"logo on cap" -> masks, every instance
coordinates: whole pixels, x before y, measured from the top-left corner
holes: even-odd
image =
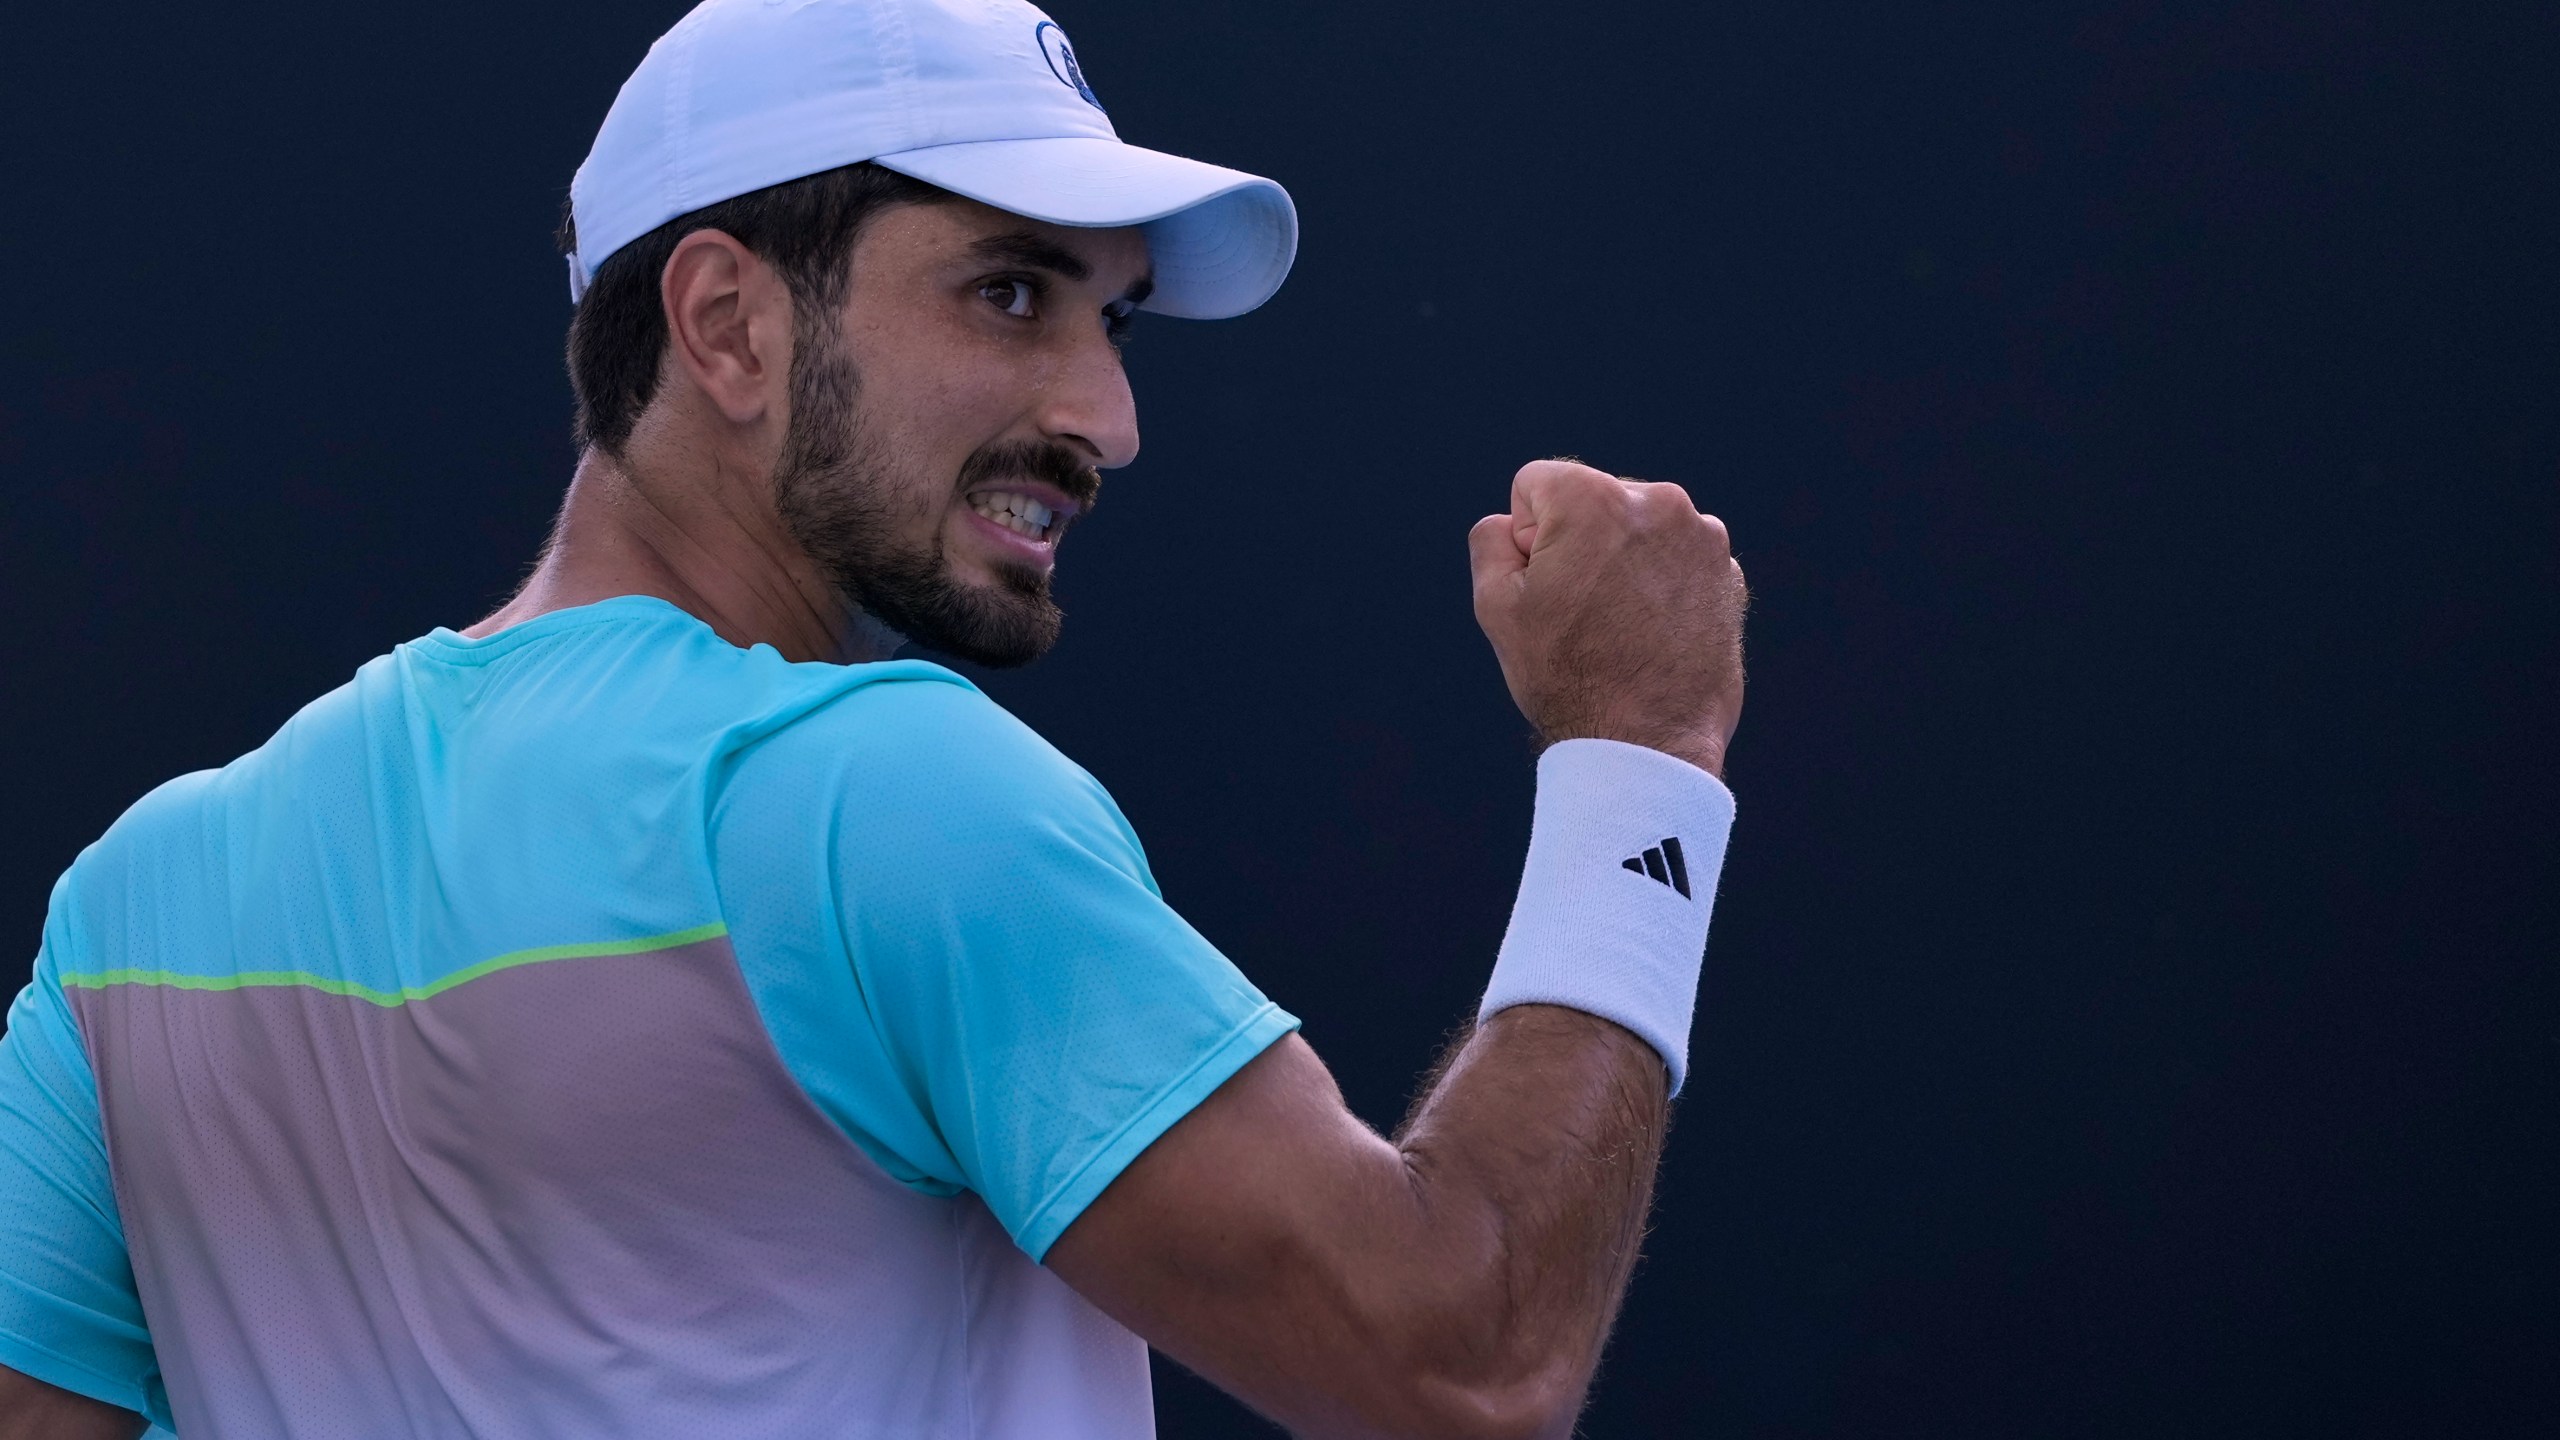
[[[1035,28],[1035,36],[1052,72],[1061,82],[1077,92],[1082,99],[1100,110],[1101,104],[1083,74],[1071,46],[1055,22],[1044,20]]]

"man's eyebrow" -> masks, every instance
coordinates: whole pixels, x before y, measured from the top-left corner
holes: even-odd
[[[1015,231],[984,237],[971,245],[971,254],[982,263],[1017,266],[1050,271],[1070,282],[1081,282],[1091,277],[1091,267],[1073,252],[1031,231]],[[1123,298],[1131,304],[1141,303],[1156,289],[1152,273],[1140,276],[1128,289]]]
[[[1007,264],[1051,271],[1072,282],[1082,282],[1091,275],[1090,267],[1072,252],[1032,232],[1020,230],[986,237],[974,242],[970,253],[986,263]]]

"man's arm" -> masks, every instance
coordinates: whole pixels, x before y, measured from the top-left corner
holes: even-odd
[[[1525,1006],[1499,1012],[1453,1050],[1442,1075],[1392,1142],[1349,1113],[1328,1071],[1297,1036],[1282,1039],[1152,1145],[1058,1240],[1046,1263],[1101,1308],[1191,1368],[1297,1432],[1329,1436],[1538,1436],[1565,1432],[1578,1410],[1641,1240],[1667,1109],[1662,1061],[1648,1045],[1609,1022],[1558,1007]]]
[[[15,1370],[0,1365],[0,1440],[136,1440],[148,1426],[141,1416],[30,1378]]]
[[[0,1438],[137,1436],[158,1369],[120,1226],[95,1082],[60,976],[78,970],[76,874],[67,872],[55,885],[30,983],[11,1001],[0,1043],[0,1223]]]
[[[1493,1010],[1453,1052],[1398,1136],[1383,1139],[1351,1115],[1315,1053],[1292,1036],[1246,1066],[1132,1163],[1061,1236],[1045,1261],[1074,1287],[1153,1344],[1296,1431],[1327,1436],[1535,1437],[1570,1432],[1639,1248],[1667,1114],[1666,1059],[1684,1050],[1688,991],[1587,980],[1627,955],[1597,953],[1635,933],[1570,905],[1564,923],[1513,926],[1513,937],[1586,937],[1596,953],[1523,955],[1506,994],[1591,993],[1597,1010],[1634,995],[1617,1013],[1653,1040],[1583,1010],[1533,1002]],[[1661,751],[1715,775],[1739,713],[1742,585],[1721,527],[1673,487],[1633,485],[1577,465],[1540,461],[1515,479],[1512,515],[1489,517],[1472,534],[1477,610],[1520,708],[1547,740],[1606,738]],[[1672,893],[1657,860],[1653,882],[1599,908],[1605,916]],[[1631,772],[1654,786],[1665,763],[1651,755]],[[1693,931],[1679,971],[1695,986]]]

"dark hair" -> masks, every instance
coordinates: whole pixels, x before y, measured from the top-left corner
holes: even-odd
[[[777,269],[789,289],[798,323],[829,313],[842,302],[850,276],[848,260],[863,224],[880,211],[901,204],[934,203],[955,198],[947,191],[864,161],[726,199],[672,220],[617,250],[600,265],[576,310],[567,336],[567,368],[577,403],[576,441],[619,457],[638,417],[654,394],[669,334],[660,292],[661,277],[675,248],[687,234],[704,229],[720,229]],[[574,217],[565,213],[559,237],[565,254],[576,251]]]

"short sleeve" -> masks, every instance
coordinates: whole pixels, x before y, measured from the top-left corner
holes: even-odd
[[[836,1038],[825,1068],[866,1072],[862,1083],[817,1085],[841,1097],[853,1131],[894,1176],[923,1188],[974,1190],[1024,1251],[1036,1259],[1138,1154],[1247,1062],[1298,1024],[1163,901],[1130,825],[1099,783],[1000,707],[955,678],[870,685],[844,697],[764,763],[767,776],[823,777],[831,938],[850,974],[864,1036]]]
[[[0,1363],[50,1384],[165,1421],[167,1411],[114,1200],[95,1084],[61,985],[64,889],[59,886],[33,979],[9,1008],[6,1035],[0,1037]]]

